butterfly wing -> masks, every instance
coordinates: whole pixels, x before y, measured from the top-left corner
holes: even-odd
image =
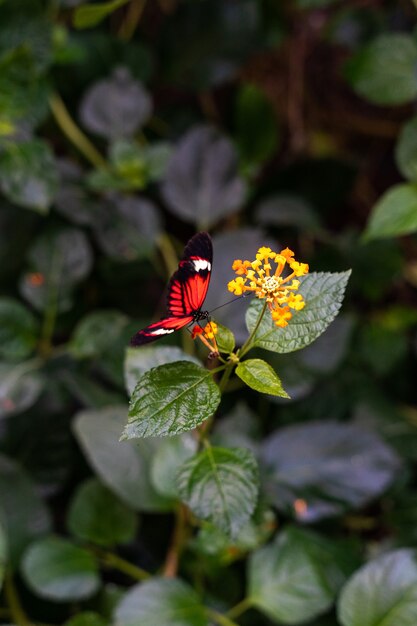
[[[173,275],[168,286],[168,296],[167,300],[168,316],[154,323],[139,331],[132,337],[130,345],[135,346],[144,345],[173,332],[191,323],[194,319],[195,314],[200,310],[206,296],[210,279],[212,263],[212,244],[210,236],[206,233],[198,233],[187,244],[177,270]]]

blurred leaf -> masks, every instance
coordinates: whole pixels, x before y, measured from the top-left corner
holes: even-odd
[[[124,67],[118,67],[114,71],[110,79],[100,80],[89,88],[81,101],[80,108],[80,118],[83,124],[88,130],[108,139],[127,138],[131,137],[146,123],[152,112],[151,98],[139,81],[133,79],[128,68]],[[80,7],[79,11],[88,7]]]
[[[256,215],[258,223],[264,225],[281,226],[279,227],[291,226],[300,230],[317,231],[319,228],[319,221],[311,205],[304,199],[295,195],[285,194],[281,193],[270,196],[260,202],[256,208]]]
[[[164,578],[156,578],[136,585],[128,591],[116,608],[114,616],[115,623],[119,626],[175,626],[208,626],[205,607],[201,604],[198,596],[194,590],[181,580]]]
[[[132,394],[129,407],[129,418],[122,435],[122,439],[129,439],[153,436],[174,435],[191,430],[213,415],[220,402],[220,391],[213,379],[211,372],[191,362],[185,361],[178,361],[159,366],[144,374],[139,380]]]
[[[31,354],[36,344],[38,331],[38,325],[35,319],[29,310],[24,307],[20,302],[11,298],[2,297],[0,300],[0,357],[9,360],[17,360],[26,358]]]
[[[361,96],[373,103],[381,105],[400,105],[414,100],[417,95],[417,79],[415,71],[417,60],[417,45],[412,36],[401,33],[386,33],[377,37],[351,58],[347,65],[346,70],[347,77],[354,90]]]
[[[217,323],[217,327],[218,333],[216,336],[216,340],[218,348],[221,353],[230,353],[234,350],[235,346],[235,338],[231,330],[221,324]]]
[[[178,499],[178,491],[176,482],[176,478],[179,468],[191,457],[197,452],[198,443],[195,437],[188,433],[184,433],[183,435],[169,438],[163,440],[156,451],[151,468],[151,479],[154,486],[158,492],[168,498]]]
[[[115,341],[128,323],[128,318],[120,312],[115,310],[96,310],[85,317],[78,323],[71,338],[69,345],[72,354],[77,358],[85,358],[98,357],[110,347]]]
[[[415,626],[415,609],[417,602],[417,564],[415,551],[410,549],[401,549],[384,554],[368,563],[355,573],[342,590],[338,604],[338,613],[340,621],[343,626],[400,626]]]
[[[198,126],[187,132],[180,140],[169,162],[162,190],[165,201],[172,212],[183,220],[196,224],[199,229],[207,228],[239,210],[246,198],[246,184],[237,172],[237,157],[231,141],[210,126]]]
[[[332,604],[337,590],[343,582],[344,575],[335,555],[333,545],[325,539],[294,527],[290,527],[278,534],[274,543],[259,550],[252,555],[249,564],[249,596],[252,604],[269,617],[272,621],[287,624],[297,624],[311,619],[329,609]]]
[[[151,483],[150,474],[152,461],[159,444],[159,440],[151,440],[131,442],[119,442],[120,434],[126,421],[127,407],[110,407],[95,411],[86,411],[79,413],[75,419],[74,426],[75,435],[89,462],[102,482],[129,506],[138,511],[159,511],[170,510],[171,502],[157,494]]]
[[[402,183],[392,187],[386,192],[382,196],[374,206],[370,215],[364,234],[365,241],[381,238],[396,237],[412,233],[417,231],[417,185]]]
[[[67,310],[71,305],[71,292],[75,285],[87,276],[90,271],[93,261],[91,248],[85,233],[77,229],[69,227],[43,233],[35,240],[29,251],[28,258],[30,272],[23,276],[20,287],[22,294],[35,308],[42,311],[56,306],[59,311]]]
[[[173,362],[184,361],[189,361],[201,366],[200,360],[186,353],[181,349],[175,346],[144,346],[139,349],[135,348],[127,348],[124,367],[126,388],[129,395],[132,395],[140,377],[146,372],[157,366]]]
[[[42,13],[42,8],[39,3],[30,6],[30,13],[21,3],[8,2],[2,13],[2,19],[0,31],[0,61],[3,56],[3,62],[18,57],[25,59],[25,70],[27,78],[36,76],[47,69],[52,60],[52,31],[50,22]]]
[[[262,91],[255,84],[244,84],[238,92],[236,106],[236,138],[237,146],[243,168],[250,173],[265,162],[274,152],[278,146],[279,132],[276,116],[271,103]]]
[[[403,176],[412,182],[417,182],[417,117],[413,117],[403,126],[396,143],[395,152],[395,157],[398,169],[399,169]]]
[[[22,563],[22,573],[25,581],[34,593],[43,598],[57,602],[62,602],[82,600],[91,596],[98,590],[100,583],[97,564],[93,555],[86,549],[79,547],[67,540],[55,537],[49,537],[34,542],[25,553]]]
[[[216,420],[214,427],[213,440],[216,444],[225,447],[242,447],[250,449],[255,455],[257,452],[257,447],[260,436],[260,426],[258,416],[250,410],[250,409],[244,402],[240,401],[234,406],[233,410],[220,420]]]
[[[406,355],[408,350],[408,339],[404,331],[387,328],[384,324],[377,321],[371,321],[362,328],[358,339],[357,354],[377,375],[382,376],[386,375],[395,368]]]
[[[269,350],[281,353],[293,352],[310,344],[321,335],[337,315],[342,303],[346,286],[350,275],[350,271],[335,273],[313,273],[301,278],[299,291],[306,303],[304,309],[295,312],[287,327],[278,329],[267,310],[254,337],[254,345]],[[254,329],[264,304],[256,298],[251,304],[247,312],[247,326],[250,333]]]
[[[248,359],[239,363],[236,368],[236,373],[238,377],[250,387],[260,392],[287,398],[290,398],[284,389],[283,390],[282,384],[277,374],[269,364],[261,359]]]
[[[137,528],[137,515],[121,501],[108,489],[95,479],[90,479],[82,484],[78,489],[72,501],[68,515],[68,528],[75,537],[84,541],[103,546],[111,547],[117,544],[129,542],[134,538]]]
[[[346,314],[340,314],[318,339],[300,352],[298,356],[300,363],[317,373],[330,373],[336,370],[341,364],[347,353],[352,336],[354,325],[354,318]]]
[[[13,461],[4,456],[0,455],[0,514],[5,530],[8,548],[9,561],[12,567],[16,567],[24,550],[33,539],[47,533],[50,529],[51,523],[48,511],[43,501],[36,491],[32,482],[22,469]]]
[[[15,414],[22,413],[32,406],[38,399],[43,389],[45,381],[38,371],[39,364],[33,361],[29,361],[17,364],[12,364],[0,362],[0,419]]]
[[[255,509],[258,496],[258,468],[256,460],[250,451],[240,448],[214,448],[210,446],[187,461],[179,471],[177,479],[179,494],[196,516],[209,521],[229,535],[235,537],[240,530],[248,521]]]
[[[92,27],[98,24],[109,15],[120,7],[127,3],[130,0],[110,0],[106,2],[98,2],[92,5],[88,4],[77,8],[74,13],[73,18],[73,23],[74,27],[80,29]]]
[[[7,547],[6,538],[1,521],[0,522],[0,589],[1,591],[7,560]]]
[[[323,518],[341,514],[348,508],[359,508],[385,491],[400,469],[401,463],[395,452],[374,433],[350,424],[345,424],[329,421],[316,422],[285,427],[266,438],[262,446],[261,458],[265,468],[265,488],[271,500],[280,510],[291,511],[303,522],[313,522]]]
[[[102,205],[100,204],[90,196],[85,188],[84,181],[85,174],[81,168],[75,163],[67,159],[59,159],[57,163],[60,179],[59,187],[55,197],[54,204],[57,211],[72,223],[83,226],[91,224],[94,226],[95,222],[99,219],[102,211]]]
[[[92,611],[81,611],[75,615],[65,622],[65,626],[106,626],[110,623],[100,615]]]
[[[34,210],[44,214],[48,212],[57,190],[58,176],[54,157],[48,145],[40,139],[32,139],[32,140],[20,143],[14,142],[9,142],[0,149],[0,188],[9,200],[20,206]]]
[[[98,243],[105,254],[117,260],[129,262],[146,257],[153,251],[157,238],[161,231],[161,221],[156,206],[148,199],[131,196],[124,196],[114,195],[101,208],[100,216],[95,220],[93,227]]]

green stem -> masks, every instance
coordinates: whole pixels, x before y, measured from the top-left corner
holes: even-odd
[[[127,14],[125,20],[123,21],[119,31],[119,37],[127,42],[131,39],[138,25],[144,10],[146,4],[146,0],[132,0],[127,10]]]
[[[224,370],[223,375],[219,383],[219,388],[221,393],[223,394],[231,375],[233,371],[233,367],[237,364],[233,362],[228,362]]]
[[[253,603],[251,598],[247,597],[230,609],[226,614],[229,619],[235,619],[252,607]]]
[[[98,553],[101,561],[106,566],[116,569],[120,571],[134,579],[139,581],[143,581],[151,577],[151,574],[150,574],[141,568],[127,561],[116,554],[112,552],[108,552],[104,550],[100,550]]]
[[[250,350],[253,339],[260,325],[264,315],[267,308],[267,302],[266,300],[263,306],[263,307],[256,324],[250,335],[238,353],[240,358],[241,357],[243,356]]]
[[[207,613],[209,618],[221,626],[238,626],[236,623],[226,616],[210,608],[207,608]]]
[[[55,93],[51,95],[49,102],[52,113],[57,123],[63,132],[71,142],[84,156],[89,162],[97,168],[107,168],[107,162],[80,129],[71,117],[64,103],[59,94]]]
[[[48,294],[48,299],[44,316],[39,345],[39,352],[44,357],[49,357],[52,350],[52,341],[58,310],[59,279],[61,270],[61,255],[59,250],[55,249],[52,259],[50,272],[46,283],[49,285]]]
[[[20,600],[15,587],[14,583],[13,578],[10,572],[7,572],[5,577],[4,586],[6,600],[8,605],[10,609],[12,620],[16,626],[31,626],[31,623],[23,609],[20,603]]]

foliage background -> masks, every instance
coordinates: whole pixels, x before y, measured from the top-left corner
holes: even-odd
[[[138,0],[88,4],[78,0],[1,0],[0,5],[0,475],[0,619],[6,623],[149,624],[169,625],[307,623],[311,626],[413,626],[417,623],[416,498],[417,420],[416,402],[417,170],[417,43],[413,3],[375,0],[239,0]],[[192,440],[163,439],[117,444],[126,418],[127,392],[148,363],[125,349],[133,332],[163,311],[163,288],[188,237],[202,228],[214,234],[215,266],[207,305],[210,310],[226,301],[233,258],[252,258],[259,245],[288,246],[315,271],[353,270],[342,313],[317,342],[288,356],[258,351],[278,372],[291,401],[255,394],[232,380],[212,436],[222,446],[239,446],[254,451],[262,468],[262,497],[252,522],[233,540],[208,524],[185,526],[171,469],[193,452]],[[217,319],[232,328],[239,342],[245,340],[244,302],[219,310]],[[167,345],[193,351],[188,336],[170,338]],[[178,574],[178,580],[154,578],[142,584],[146,574]]]

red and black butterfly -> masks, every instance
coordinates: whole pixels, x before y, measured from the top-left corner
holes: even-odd
[[[129,345],[136,346],[146,344],[191,324],[204,319],[209,320],[209,312],[201,310],[206,296],[210,280],[213,254],[211,237],[208,233],[202,232],[192,237],[187,244],[177,270],[173,275],[168,286],[167,306],[168,312],[167,316],[139,331],[132,338]]]

